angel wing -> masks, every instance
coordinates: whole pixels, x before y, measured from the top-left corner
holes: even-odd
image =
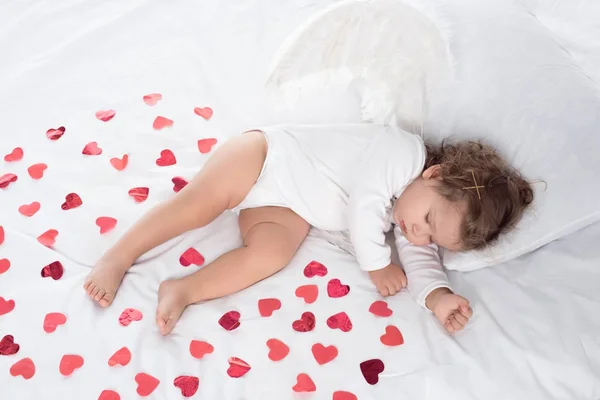
[[[267,87],[274,88],[288,99],[296,98],[302,90],[315,90],[331,84],[357,83],[361,93],[363,119],[381,123],[397,123],[404,128],[422,133],[428,97],[452,77],[452,63],[448,44],[439,28],[444,23],[438,19],[434,24],[432,8],[425,12],[422,0],[418,2],[419,9],[402,0],[343,0],[317,14],[290,36],[283,44],[272,62],[267,81]]]

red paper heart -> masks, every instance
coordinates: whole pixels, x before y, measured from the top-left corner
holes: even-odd
[[[5,236],[5,234],[3,226],[0,225],[0,245],[4,242]]]
[[[322,277],[326,275],[327,275],[328,271],[326,267],[322,264],[316,261],[312,261],[305,267],[304,271],[304,275],[308,278],[315,277],[313,276],[318,276]]]
[[[92,155],[94,156],[102,154],[103,150],[99,147],[98,146],[97,142],[91,142],[87,144],[86,144],[83,150],[82,149],[82,154],[87,155]]]
[[[233,378],[238,378],[244,375],[250,371],[251,367],[248,363],[241,359],[236,357],[232,357],[227,360],[230,366],[227,371],[228,375]]]
[[[143,96],[143,100],[147,105],[152,106],[156,105],[162,98],[162,95],[159,93],[154,93],[150,94]]]
[[[37,238],[38,242],[47,247],[49,247],[53,246],[59,233],[57,230],[53,229],[49,229]]]
[[[156,164],[161,167],[170,166],[176,164],[176,160],[175,156],[171,150],[166,149],[161,151],[161,157],[156,160]]]
[[[349,293],[350,289],[349,285],[343,285],[339,279],[331,279],[328,283],[327,290],[329,297],[334,298],[339,298],[345,296]]]
[[[108,365],[111,367],[119,365],[124,366],[126,366],[131,360],[132,355],[130,351],[127,347],[123,347],[117,351],[112,355],[108,361]]]
[[[128,164],[128,154],[124,154],[122,158],[121,159],[117,158],[112,158],[110,159],[110,163],[116,170],[121,171],[125,169]]]
[[[315,326],[315,315],[311,312],[305,312],[301,315],[301,319],[297,320],[293,322],[292,326],[295,331],[302,332],[308,332],[313,330]]]
[[[24,358],[11,366],[10,370],[10,374],[15,377],[17,376],[21,376],[26,380],[30,379],[34,376],[35,372],[35,366],[33,362],[30,358]]]
[[[4,189],[4,188],[8,187],[11,183],[15,182],[18,180],[18,176],[12,173],[8,173],[1,176],[0,177],[0,188]]]
[[[386,327],[385,331],[386,333],[380,337],[381,343],[387,346],[398,346],[403,344],[404,342],[403,336],[399,329],[395,326],[391,325]]]
[[[56,129],[52,128],[48,130],[47,129],[46,136],[51,140],[58,140],[64,134],[66,130],[65,127],[62,126]]]
[[[112,390],[103,390],[98,398],[98,400],[119,400],[121,399],[119,394],[116,392]]]
[[[368,384],[375,385],[379,380],[379,374],[383,372],[385,368],[384,364],[381,360],[377,359],[373,359],[362,362],[360,365],[360,368],[363,375]]]
[[[109,110],[105,110],[97,111],[95,114],[96,118],[104,122],[108,122],[109,121],[115,116],[116,112],[116,111],[111,109]]]
[[[59,262],[61,261],[55,261],[51,263],[42,268],[41,273],[42,278],[50,277],[54,280],[58,280],[59,279],[63,276],[64,270],[63,265]]]
[[[302,373],[297,376],[297,380],[296,384],[292,388],[294,392],[312,392],[316,391],[316,387],[314,383],[310,377],[306,374]]]
[[[47,168],[47,165],[43,163],[37,163],[39,164],[34,164],[29,167],[28,168],[28,172],[31,178],[36,180],[42,178],[44,174],[44,172]]]
[[[190,343],[189,350],[190,354],[195,358],[200,359],[204,357],[207,354],[213,353],[214,347],[209,343],[204,341],[192,340]]]
[[[387,317],[392,316],[393,312],[388,306],[387,302],[379,300],[372,303],[372,304],[369,309],[369,311],[373,314],[377,316],[383,317]]]
[[[67,320],[67,318],[64,314],[60,313],[47,313],[44,319],[43,326],[43,330],[47,333],[52,333],[56,330],[58,326],[65,324]]]
[[[199,108],[201,107],[195,107],[193,112],[199,116],[200,116],[206,120],[209,120],[213,115],[213,110],[209,107]]]
[[[23,216],[30,217],[34,215],[34,214],[38,212],[41,206],[39,202],[35,201],[30,204],[27,204],[20,206],[18,210],[20,214],[25,215]]]
[[[148,374],[144,373],[139,373],[135,376],[135,380],[138,385],[137,390],[138,395],[144,397],[149,395],[156,389],[160,382],[159,380],[152,376]]]
[[[186,267],[192,264],[199,266],[201,266],[205,261],[204,257],[194,248],[189,248],[180,256],[179,261],[182,266]]]
[[[96,225],[101,228],[100,229],[100,234],[103,234],[115,228],[117,224],[117,220],[115,218],[103,216],[96,219]]]
[[[230,331],[234,330],[240,326],[240,321],[239,323],[240,316],[241,316],[239,312],[235,311],[231,311],[226,313],[220,318],[218,322],[225,330]]]
[[[0,274],[2,274],[8,271],[11,265],[10,260],[3,258],[4,259],[0,259]],[[1,245],[1,240],[0,243]]]
[[[64,210],[68,210],[76,208],[82,205],[83,204],[81,199],[79,195],[75,193],[69,193],[65,198],[66,201],[61,205],[61,209]]]
[[[325,347],[321,343],[317,343],[312,346],[311,350],[313,355],[315,359],[319,365],[323,365],[335,359],[338,355],[338,351],[336,347],[332,345]]]
[[[212,149],[213,146],[217,144],[217,139],[213,138],[207,138],[209,139],[204,139],[198,140],[197,144],[199,152],[203,154],[209,153]]]
[[[123,326],[127,326],[131,324],[131,322],[135,321],[139,321],[143,318],[143,314],[139,311],[135,309],[131,308],[128,308],[123,311],[119,317],[119,323]]]
[[[19,147],[15,147],[12,152],[4,156],[4,160],[7,162],[14,162],[18,161],[22,159],[24,154],[23,149]]]
[[[352,324],[350,319],[344,311],[339,313],[332,316],[327,319],[327,325],[332,329],[339,329],[344,332],[349,332],[352,328]]]
[[[14,309],[15,305],[15,303],[12,299],[7,301],[2,297],[0,297],[0,316],[6,314],[10,312]]]
[[[318,285],[304,285],[297,288],[295,292],[296,296],[304,299],[305,303],[310,304],[314,303],[318,296]]]
[[[153,123],[153,128],[156,130],[160,130],[164,128],[171,127],[173,124],[173,120],[160,116],[157,116]]]
[[[337,391],[333,393],[333,397],[332,400],[358,400],[357,396],[356,396],[352,393],[345,391]]]
[[[180,177],[175,177],[171,179],[174,185],[173,188],[174,192],[178,193],[178,192],[186,186],[187,186],[188,182],[184,178]]]
[[[0,355],[11,355],[15,354],[19,351],[20,347],[20,345],[14,342],[14,337],[11,335],[5,335],[0,341]]]
[[[281,300],[274,298],[266,298],[258,300],[258,307],[260,315],[264,317],[270,317],[274,311],[281,309]]]
[[[68,376],[72,374],[75,370],[80,368],[84,365],[84,360],[81,356],[77,355],[64,355],[60,362],[59,369],[60,373],[64,376]]]
[[[144,202],[147,198],[149,194],[149,188],[145,187],[137,187],[129,190],[128,194],[133,198],[136,203],[140,203]]]
[[[186,397],[190,397],[194,395],[197,391],[199,386],[199,378],[192,376],[180,376],[174,379],[174,386],[180,389],[183,396]]]
[[[269,349],[268,358],[273,361],[279,361],[285,358],[289,354],[290,350],[288,346],[280,340],[276,339],[269,339],[266,343]]]

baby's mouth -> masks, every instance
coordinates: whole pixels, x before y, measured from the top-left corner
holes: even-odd
[[[399,224],[401,229],[404,235],[405,234],[407,233],[407,230],[404,220],[401,220]]]

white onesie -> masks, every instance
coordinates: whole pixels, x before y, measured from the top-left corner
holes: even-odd
[[[426,152],[422,138],[395,127],[363,123],[357,124],[306,126],[275,126],[260,129],[264,134],[268,144],[267,156],[259,179],[246,198],[236,209],[241,209],[268,206],[278,206],[290,208],[316,228],[327,231],[348,231],[354,252],[361,268],[366,271],[379,270],[391,263],[391,249],[385,242],[385,234],[394,226],[391,216],[393,199],[399,197],[407,185],[423,172]],[[442,268],[436,245],[414,246],[405,239],[399,228],[395,228],[396,244],[400,261],[407,275],[409,290],[418,302],[425,307],[425,298],[434,288],[451,287]]]

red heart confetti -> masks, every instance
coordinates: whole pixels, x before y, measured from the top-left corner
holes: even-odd
[[[131,322],[135,321],[139,321],[143,318],[143,314],[139,311],[135,309],[131,308],[128,308],[123,311],[119,317],[119,323],[123,326],[127,326],[131,324]]]
[[[77,369],[81,368],[84,364],[84,360],[81,356],[77,355],[64,355],[61,360],[59,366],[59,372],[64,376],[69,376]]]
[[[318,296],[318,285],[304,285],[297,288],[295,292],[296,296],[304,299],[305,303],[310,304],[314,303]]]
[[[336,347],[332,345],[325,347],[321,343],[317,343],[312,346],[311,350],[313,355],[315,359],[319,365],[323,365],[335,359],[338,355],[338,351]]]
[[[194,113],[208,121],[213,115],[213,110],[209,107],[199,108],[201,107],[195,107],[194,109]]]
[[[65,127],[62,126],[56,129],[52,128],[48,130],[47,129],[46,136],[51,140],[57,140],[61,138],[59,137],[62,137],[66,130]]]
[[[7,301],[2,297],[0,297],[0,316],[3,315],[7,314],[13,310],[15,306],[15,302],[12,299]]]
[[[9,270],[11,265],[10,260],[3,258],[4,259],[0,259],[0,274],[2,274],[8,271]]]
[[[344,332],[349,332],[352,328],[352,324],[350,319],[344,311],[339,313],[332,316],[327,319],[327,325],[332,329],[339,329]]]
[[[119,394],[116,392],[112,390],[103,390],[98,398],[98,400],[119,400],[121,399]]]
[[[333,393],[333,397],[332,400],[358,400],[357,396],[350,392],[344,391],[337,391]]]
[[[196,340],[193,340],[190,342],[189,351],[193,358],[201,359],[207,354],[213,353],[214,347],[210,343],[203,341]]]
[[[11,355],[15,354],[19,351],[20,347],[20,345],[14,342],[14,337],[11,335],[5,335],[0,341],[0,355]]]
[[[49,229],[37,238],[38,242],[47,247],[49,247],[53,246],[59,233],[57,230],[53,229]]]
[[[274,311],[281,309],[281,301],[275,298],[266,298],[258,300],[258,307],[260,315],[264,317],[270,317]]]
[[[20,206],[18,210],[20,214],[21,214],[27,217],[31,217],[32,216],[38,212],[41,206],[39,202],[35,201],[34,202]]]
[[[86,144],[83,150],[82,149],[82,154],[87,155],[92,155],[94,156],[102,154],[103,150],[99,147],[98,146],[97,142],[91,142],[87,144]]]
[[[273,361],[279,361],[285,358],[289,354],[290,350],[288,346],[280,340],[272,338],[266,342],[267,346],[269,349],[268,358]]]
[[[205,261],[204,257],[197,250],[193,248],[189,248],[180,256],[179,261],[182,266],[186,267],[192,264],[199,266],[201,266]]]
[[[360,365],[360,368],[363,375],[368,384],[375,385],[379,380],[379,374],[384,371],[385,367],[383,362],[378,359],[373,359],[362,362]]]
[[[296,384],[292,388],[294,392],[312,392],[316,391],[316,387],[314,383],[310,377],[306,374],[302,373],[297,376],[297,380]]]
[[[180,376],[174,379],[174,386],[180,389],[183,396],[186,397],[190,397],[194,395],[197,391],[199,386],[199,378],[192,376]]]
[[[0,188],[4,189],[4,188],[8,187],[11,183],[15,182],[18,180],[18,176],[12,173],[8,173],[1,176],[0,177]]]
[[[240,321],[239,323],[240,316],[241,316],[239,312],[235,311],[231,311],[226,313],[220,318],[218,322],[225,330],[230,331],[234,330],[240,326]]]
[[[57,327],[66,323],[67,318],[64,314],[60,313],[47,313],[44,319],[43,326],[43,330],[47,333],[52,333],[56,331]]]
[[[157,116],[154,121],[153,124],[153,128],[156,130],[160,130],[164,128],[170,127],[173,125],[173,121],[167,118],[161,116]]]
[[[160,382],[159,380],[152,376],[148,374],[144,373],[139,373],[135,376],[135,380],[138,385],[137,390],[138,395],[144,397],[149,395],[156,389]]]
[[[63,265],[59,262],[61,261],[55,261],[51,263],[42,268],[41,273],[42,278],[50,277],[54,280],[58,280],[59,279],[63,276],[64,270]]]
[[[147,198],[149,194],[149,188],[145,187],[137,187],[129,190],[128,194],[133,198],[136,203],[140,203],[144,202]]]
[[[61,205],[61,209],[64,210],[68,210],[76,208],[82,205],[83,203],[79,195],[75,193],[69,193],[65,198],[66,201]]]
[[[128,164],[128,154],[124,154],[121,159],[115,157],[110,159],[110,163],[116,170],[121,171],[125,169]]]
[[[115,218],[103,216],[96,219],[95,223],[100,229],[100,234],[103,234],[108,232],[115,228],[117,224],[117,220]]]
[[[315,326],[315,315],[311,312],[305,312],[301,315],[301,319],[293,322],[292,326],[295,331],[302,332],[308,332],[313,330]]]
[[[327,290],[329,297],[334,298],[339,298],[345,296],[349,293],[350,289],[349,285],[343,285],[339,279],[331,279],[328,283]]]
[[[0,245],[4,242],[5,238],[5,234],[3,226],[0,225]]]
[[[150,94],[143,96],[143,100],[147,105],[152,106],[156,105],[162,98],[162,95],[159,93],[154,93]]]
[[[22,148],[18,147],[15,147],[12,152],[4,156],[4,160],[7,162],[13,162],[20,161],[23,157],[24,153]]]
[[[217,139],[213,138],[207,138],[209,139],[204,139],[198,140],[197,144],[199,152],[203,154],[209,153],[212,149],[213,146],[217,144]]]
[[[304,271],[304,275],[308,278],[315,277],[313,276],[318,276],[322,277],[326,275],[327,275],[328,271],[326,267],[322,264],[316,261],[312,261],[305,267]]]
[[[398,346],[403,344],[404,342],[403,336],[399,329],[395,326],[391,325],[386,327],[385,334],[380,337],[381,343],[387,346]]]
[[[42,178],[45,170],[48,168],[46,164],[42,163],[37,163],[39,164],[34,164],[29,167],[28,168],[28,174],[29,174],[31,178],[37,180]]]
[[[96,118],[104,122],[107,122],[111,120],[115,116],[116,112],[116,111],[111,109],[109,110],[105,110],[97,111],[95,114]]]
[[[157,165],[162,167],[169,166],[176,164],[176,160],[175,156],[171,150],[165,149],[166,150],[162,150],[160,154],[161,154],[160,158],[156,159],[156,163]]]
[[[371,304],[370,309],[369,307],[369,312],[377,316],[383,317],[387,317],[392,316],[393,312],[388,306],[387,302],[379,300]]]
[[[251,367],[248,363],[241,359],[236,357],[232,357],[227,360],[230,366],[227,371],[228,375],[233,378],[238,378],[244,375],[250,371]]]
[[[25,358],[20,360],[11,366],[10,370],[10,374],[15,377],[17,376],[21,376],[26,380],[30,379],[34,376],[35,372],[35,365],[30,358]]]
[[[188,181],[181,177],[175,177],[171,179],[174,185],[173,187],[173,191],[177,193],[185,187],[188,183]]]
[[[111,367],[118,366],[116,365],[126,366],[131,361],[132,355],[130,351],[127,347],[123,347],[117,351],[112,355],[108,361],[108,365]]]

